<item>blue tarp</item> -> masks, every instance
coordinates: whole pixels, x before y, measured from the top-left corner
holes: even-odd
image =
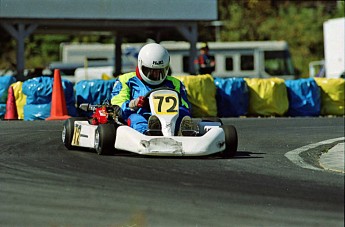
[[[6,112],[6,104],[0,104],[0,117],[4,116]]]
[[[246,115],[248,111],[249,101],[249,93],[247,85],[243,78],[213,78],[217,89],[216,97],[218,113],[218,117],[235,117],[242,116]]]
[[[7,102],[8,89],[10,85],[16,81],[15,77],[11,76],[1,76],[0,79],[0,103],[2,103],[2,104]]]
[[[51,110],[51,103],[53,87],[54,79],[51,77],[45,77],[41,76],[43,77],[38,77],[25,81],[22,86],[22,90],[26,97],[26,104],[24,107],[24,120],[41,120],[46,118],[50,116]],[[73,83],[67,80],[63,79],[61,80],[68,112],[69,116],[77,116],[77,112],[75,107],[74,88]]]
[[[287,88],[289,102],[289,106],[288,115],[293,117],[296,116],[319,116],[321,109],[321,91],[316,82],[312,77],[307,79],[289,80],[284,81]]]
[[[78,105],[82,103],[97,104],[102,104],[104,100],[110,100],[111,96],[111,94],[115,81],[115,79],[111,80],[104,80],[99,79],[95,80],[87,80],[79,81],[75,86],[76,96],[76,100]]]
[[[11,84],[16,82],[16,81],[15,77],[11,76],[1,76],[0,79],[0,117],[5,115],[6,111],[6,105],[8,94],[8,89]]]
[[[83,80],[78,82],[75,86],[76,98],[77,104],[78,106],[83,103],[86,103],[94,105],[101,104],[106,100],[110,101],[111,97],[111,93],[115,82],[115,79],[109,80],[105,80],[97,79],[95,80]],[[88,116],[92,115],[92,112],[86,113],[80,110],[79,115],[84,116]]]
[[[51,103],[52,94],[54,79],[50,77],[38,77],[28,80],[23,83],[22,88],[23,93],[27,96],[27,104],[46,104]],[[62,84],[66,101],[66,105],[70,105],[75,102],[74,95],[74,90],[73,83],[68,80],[62,79]]]
[[[28,121],[39,120],[44,120],[49,117],[50,117],[51,109],[51,103],[46,103],[48,104],[28,104],[24,105],[24,120]],[[72,116],[77,116],[77,112],[75,106],[67,106],[67,110],[69,115]]]
[[[28,104],[24,105],[24,120],[27,121],[40,120],[44,120],[50,116],[51,110],[51,103],[47,103],[43,104]]]

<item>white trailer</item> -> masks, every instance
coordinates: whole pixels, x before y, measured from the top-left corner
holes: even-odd
[[[294,67],[291,58],[288,45],[286,41],[250,41],[246,42],[208,42],[209,50],[210,48],[209,54],[214,56],[216,62],[215,71],[211,74],[216,77],[242,77],[263,78],[278,77],[284,79],[294,79],[295,77]],[[171,56],[171,69],[173,75],[181,75],[188,74],[189,65],[189,52],[190,44],[187,42],[161,42],[162,45],[167,48]],[[197,43],[197,48],[201,48],[201,43]]]
[[[60,46],[60,62],[53,62],[48,66],[51,71],[55,69],[60,69],[61,74],[64,79],[67,79],[74,83],[84,80],[99,79],[104,79],[104,76],[108,77],[112,77],[114,71],[115,55],[115,44],[86,43],[88,44],[76,44],[62,43]],[[140,47],[139,45],[132,45],[122,44],[122,71],[123,73],[135,71],[137,63],[137,57]]]
[[[312,77],[340,78],[345,76],[345,41],[344,37],[345,33],[345,18],[337,18],[328,20],[323,23],[324,47],[324,60],[309,62],[309,76]]]
[[[344,37],[345,33],[345,18],[338,18],[336,19],[332,19],[327,21],[323,24],[324,36],[324,52],[325,62],[326,78],[338,78],[345,73],[345,44],[344,46],[345,41]]]
[[[287,42],[283,41],[260,41],[256,42],[209,42],[210,54],[214,56],[216,61],[215,71],[211,74],[216,77],[245,77],[260,78],[279,77],[285,79],[295,79],[294,66],[293,66]],[[61,57],[62,63],[70,68],[71,64],[80,66],[74,68],[74,74],[66,75],[65,79],[69,77],[74,83],[86,79],[101,79],[101,74],[112,74],[114,62],[115,48],[115,44],[61,44]],[[189,54],[190,44],[186,42],[165,41],[160,43],[169,51],[171,59],[170,66],[172,75],[189,75]],[[130,43],[122,45],[122,72],[134,71],[137,63],[137,55],[140,49],[146,43]],[[200,49],[201,43],[197,43],[197,48]],[[85,61],[88,59],[98,60],[96,61]],[[197,63],[195,66],[197,72]]]

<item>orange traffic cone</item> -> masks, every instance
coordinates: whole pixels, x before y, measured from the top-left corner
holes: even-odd
[[[6,104],[6,112],[4,118],[6,120],[17,120],[18,118],[18,116],[16,104],[13,87],[11,85],[8,90],[8,96]]]
[[[51,109],[51,113],[50,117],[46,118],[46,120],[64,120],[70,118],[70,116],[68,115],[66,103],[63,89],[61,79],[60,70],[55,68],[54,73],[54,80],[52,96]]]

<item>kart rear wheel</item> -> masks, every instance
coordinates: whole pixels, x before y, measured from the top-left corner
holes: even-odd
[[[88,120],[84,117],[73,117],[66,119],[63,126],[62,135],[62,141],[65,146],[68,150],[71,150],[75,148],[75,146],[72,146],[72,142],[74,131],[74,123],[75,121],[79,121]]]
[[[115,149],[114,146],[115,145],[116,133],[115,125],[111,124],[99,124],[95,132],[95,141],[94,145],[96,152],[100,155],[109,155],[113,153]]]
[[[223,129],[225,136],[225,150],[221,153],[222,157],[229,158],[227,157],[232,157],[236,154],[238,145],[238,139],[237,132],[236,128],[232,125],[222,125],[221,128]]]

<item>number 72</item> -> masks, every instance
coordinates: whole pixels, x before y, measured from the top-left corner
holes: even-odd
[[[163,112],[170,113],[174,113],[178,111],[177,105],[178,101],[176,97],[174,96],[154,96],[154,99],[158,100],[157,112],[160,113],[165,113]]]

